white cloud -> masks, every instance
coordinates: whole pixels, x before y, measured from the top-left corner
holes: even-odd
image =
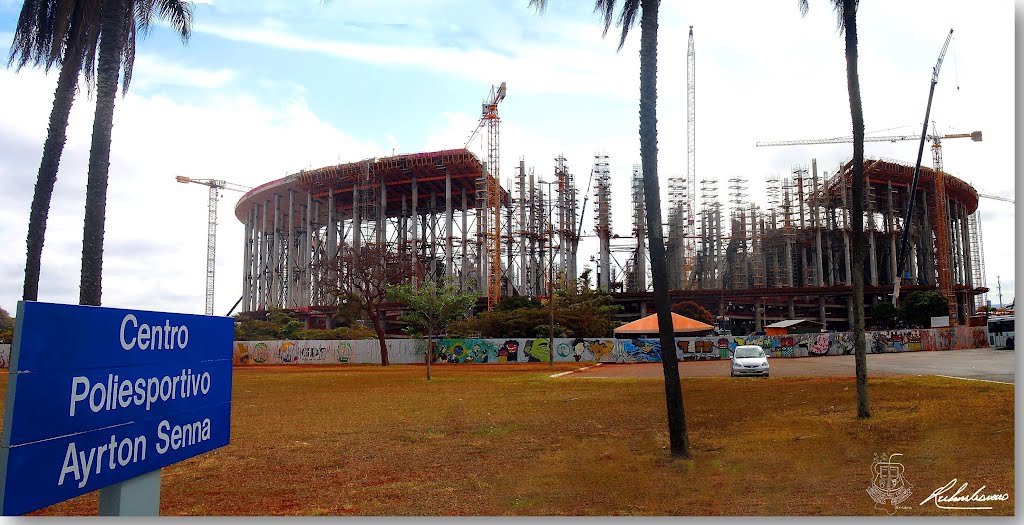
[[[206,187],[175,183],[175,175],[226,180],[251,187],[305,168],[384,153],[382,148],[372,143],[359,141],[313,115],[302,98],[269,107],[244,92],[223,92],[202,103],[179,103],[160,95],[148,97],[132,93],[117,102],[107,207],[103,304],[113,306],[202,313],[204,303],[207,205]],[[16,78],[11,72],[0,71],[0,98],[26,102],[0,115],[0,137],[16,132],[35,147],[31,160],[14,165],[9,158],[0,159],[0,178],[22,186],[16,196],[8,192],[0,200],[0,241],[19,255],[6,261],[0,286],[4,308],[13,308],[13,299],[20,296],[29,203],[50,101],[43,94],[52,92],[54,77],[46,78],[36,72],[24,72]],[[39,300],[77,304],[85,175],[87,168],[92,105],[84,98],[75,106],[48,224]],[[233,205],[241,195],[225,192],[219,207],[216,313],[224,314],[241,294],[241,253],[242,225],[233,217]]]
[[[236,71],[228,69],[209,70],[193,68],[167,61],[156,55],[146,54],[138,54],[136,58],[134,67],[139,73],[138,77],[133,77],[133,87],[140,89],[154,88],[164,85],[170,85],[208,89],[216,89],[224,87],[236,77]]]
[[[375,155],[461,147],[477,122],[478,86],[508,81],[509,97],[502,105],[502,178],[510,178],[521,155],[539,177],[550,178],[554,156],[564,152],[583,192],[595,151],[607,150],[611,155],[616,233],[629,236],[629,177],[638,155],[637,112],[639,26],[617,54],[618,28],[602,40],[599,19],[585,6],[552,3],[543,15],[502,3],[399,1],[383,10],[374,2],[331,3],[325,8],[287,3],[218,2],[217,9],[197,10],[195,33],[221,38],[194,38],[189,51],[217,57],[222,41],[291,50],[287,60],[301,61],[312,55],[375,64],[413,79],[424,72],[442,72],[474,86],[462,112],[451,112],[452,103],[406,118],[394,118],[424,107],[415,97],[394,101],[393,127],[372,138],[356,123],[326,121],[314,108],[337,104],[345,115],[344,87],[333,86],[326,96],[318,78],[264,77],[276,64],[252,74],[241,63],[228,68],[196,69],[183,58],[170,63],[157,52],[141,54],[134,82],[142,88],[117,105],[107,239],[121,241],[116,250],[165,255],[108,258],[105,301],[202,311],[206,189],[172,182],[176,174],[256,185],[302,169]],[[755,141],[850,135],[850,122],[843,43],[829,2],[814,3],[804,19],[793,3],[666,3],[662,3],[659,42],[659,167],[662,183],[686,169],[686,50],[688,25],[693,24],[696,44],[696,173],[718,179],[721,200],[727,200],[727,178],[741,174],[749,179],[752,195],[758,195],[769,172],[784,174],[816,157],[820,171],[832,171],[852,153],[849,145],[755,148]],[[1013,195],[1014,136],[1013,18],[1007,3],[911,2],[860,4],[860,76],[867,129],[907,135],[920,132],[931,71],[948,27],[956,29],[937,87],[931,116],[941,133],[983,130],[985,141],[948,140],[943,143],[945,169],[991,194]],[[29,71],[16,77],[0,71],[0,97],[18,101],[0,115],[0,177],[27,186],[0,197],[0,239],[23,253],[27,209],[53,90],[53,80]],[[85,164],[88,156],[91,106],[83,97],[74,113],[44,256],[44,293],[68,302],[76,300]],[[1005,299],[1014,297],[1013,204],[981,201],[989,286],[1001,275]],[[229,212],[237,194],[222,199],[216,311],[223,314],[240,294],[241,226]],[[867,154],[914,162],[916,142],[868,143]],[[3,266],[0,305],[20,294],[21,255]],[[163,95],[165,86],[199,87],[197,102],[187,103]],[[264,85],[285,85],[290,96],[276,101],[260,100]],[[247,12],[259,14],[218,19],[214,14]],[[553,102],[568,99],[580,102],[567,108]],[[543,112],[544,125],[525,116]],[[592,228],[591,203],[583,226]],[[362,81],[376,82],[372,67]],[[596,248],[584,247],[581,262]]]

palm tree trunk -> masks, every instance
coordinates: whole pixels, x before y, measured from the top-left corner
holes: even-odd
[[[80,304],[97,306],[101,304],[102,282],[102,263],[106,200],[114,107],[119,77],[125,30],[125,0],[104,0],[102,9],[101,38],[99,49],[96,110],[93,125],[86,196],[80,291]]]
[[[870,411],[867,390],[866,345],[864,326],[864,243],[863,220],[864,192],[864,125],[862,104],[859,87],[856,12],[857,1],[847,0],[843,5],[847,67],[847,77],[853,129],[854,144],[851,212],[852,272],[854,326],[856,379],[858,411],[858,418],[870,418]]]
[[[641,0],[640,92],[640,127],[641,157],[648,240],[650,253],[655,306],[658,318],[666,398],[671,453],[673,457],[689,458],[690,454],[678,367],[675,351],[674,336],[668,291],[668,283],[661,217],[659,182],[657,171],[657,121],[656,112],[657,90],[656,82],[657,70],[658,0]]]
[[[70,114],[76,94],[78,77],[80,73],[83,60],[80,39],[72,39],[72,45],[66,50],[64,62],[61,66],[47,133],[31,206],[27,237],[27,254],[23,295],[23,301],[37,301],[41,266],[41,257],[44,241],[49,208],[62,154],[66,141],[66,132]]]

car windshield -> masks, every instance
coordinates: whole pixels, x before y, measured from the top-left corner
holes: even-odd
[[[735,352],[735,358],[754,358],[763,356],[763,351],[760,349],[738,348]]]

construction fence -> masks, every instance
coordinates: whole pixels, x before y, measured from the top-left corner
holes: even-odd
[[[803,357],[852,354],[854,350],[853,333],[829,333],[750,337],[730,336],[684,337],[674,339],[677,359],[685,361],[728,359],[737,345],[760,345],[771,357]],[[284,341],[237,341],[234,346],[234,364],[240,366],[294,364],[378,364],[381,358],[380,343],[376,340],[288,340]],[[551,350],[548,338],[519,338],[499,339],[457,338],[434,340],[434,362],[453,363],[511,363],[548,362]],[[985,327],[956,327],[935,329],[906,329],[866,332],[868,353],[953,350],[988,347]],[[622,363],[660,362],[662,354],[660,341],[655,339],[557,338],[553,340],[555,362],[587,362]],[[386,343],[389,362],[395,364],[423,363],[427,345],[425,339],[388,339]]]

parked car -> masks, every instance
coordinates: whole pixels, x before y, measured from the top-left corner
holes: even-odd
[[[767,356],[764,351],[760,346],[752,345],[739,345],[734,350],[731,361],[731,377],[751,375],[769,377],[769,367]]]

